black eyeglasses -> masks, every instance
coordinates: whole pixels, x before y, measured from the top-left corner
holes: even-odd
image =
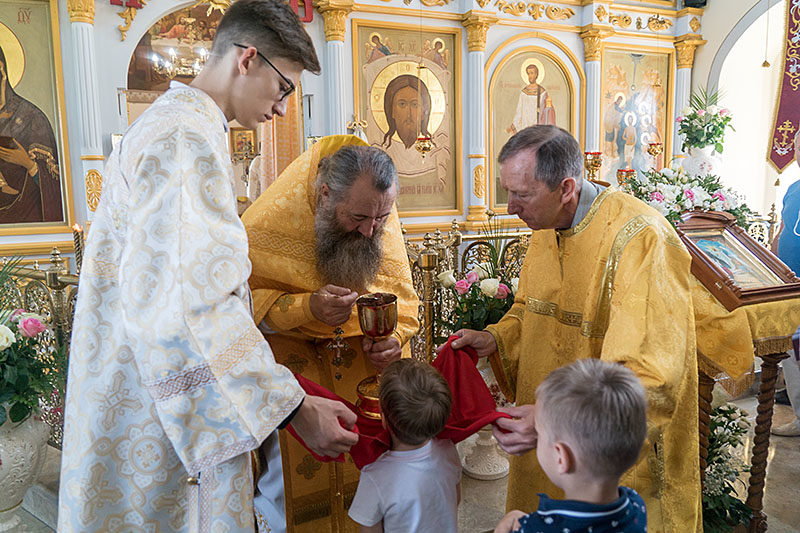
[[[288,89],[282,89],[282,94],[279,101],[283,101],[295,91],[295,87],[294,83],[281,73],[274,64],[256,49],[257,55],[267,63],[281,78],[288,86]],[[232,43],[237,47],[245,49],[249,48],[250,46],[240,44],[236,43]]]

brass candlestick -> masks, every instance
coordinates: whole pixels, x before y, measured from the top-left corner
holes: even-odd
[[[84,245],[84,230],[77,223],[72,226],[73,236],[75,251],[76,273],[80,274],[82,263],[82,257]]]
[[[598,182],[598,177],[599,171],[602,165],[602,161],[601,152],[585,152],[585,167],[587,171],[588,175],[588,180],[594,182]]]
[[[376,342],[389,338],[397,327],[397,296],[390,293],[371,293],[360,296],[356,301],[360,327],[365,336]],[[380,419],[379,394],[379,371],[373,376],[368,377],[359,382],[357,389],[358,398],[356,406],[361,414],[367,418]]]

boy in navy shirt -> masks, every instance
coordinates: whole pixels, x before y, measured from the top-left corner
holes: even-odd
[[[634,490],[619,485],[620,478],[637,460],[646,436],[646,401],[644,388],[635,374],[623,366],[594,359],[584,359],[552,371],[536,390],[535,427],[538,434],[537,453],[538,461],[548,478],[565,493],[566,500],[554,500],[540,493],[539,509],[529,515],[517,510],[509,512],[495,529],[495,533],[518,531],[522,533],[600,533],[604,532],[641,533],[648,531],[644,501]]]

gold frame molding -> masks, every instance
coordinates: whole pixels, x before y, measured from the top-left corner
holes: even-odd
[[[454,152],[453,161],[455,166],[456,194],[455,209],[440,209],[405,211],[399,213],[402,221],[417,217],[444,216],[464,216],[464,175],[462,118],[462,86],[461,82],[462,70],[462,35],[464,28],[460,27],[422,26],[412,24],[353,18],[351,22],[351,40],[353,63],[353,82],[354,110],[358,110],[360,94],[359,75],[356,58],[360,57],[358,46],[357,33],[360,26],[366,26],[390,29],[412,29],[417,32],[424,30],[454,34],[454,49],[453,53],[455,70],[453,74],[455,108],[454,113],[455,123],[453,127],[455,138],[453,144]],[[382,6],[374,6],[380,8],[378,12],[385,12],[390,9]],[[395,8],[402,12],[414,11]],[[458,14],[456,20],[460,21],[462,16]],[[419,11],[427,16],[427,11]],[[355,12],[359,10],[354,6]]]
[[[578,133],[578,141],[581,146],[585,146],[586,88],[586,77],[583,67],[583,63],[579,61],[575,54],[560,41],[549,35],[538,32],[527,32],[511,37],[496,47],[485,63],[484,72],[487,83],[487,98],[485,105],[487,112],[486,132],[487,146],[487,162],[486,166],[487,184],[487,206],[499,215],[508,215],[507,205],[495,205],[495,178],[490,160],[494,143],[492,128],[492,115],[491,111],[492,91],[492,80],[499,69],[514,56],[525,51],[532,51],[542,53],[551,59],[562,68],[572,93],[572,119],[571,130]],[[537,45],[529,45],[509,50],[492,71],[492,77],[489,76],[489,68],[502,51],[506,49],[513,43],[520,40],[534,38],[542,39],[556,45],[569,59],[578,74],[580,84],[580,88],[576,91],[575,83],[567,64],[552,51]]]
[[[58,0],[48,0],[52,38],[53,67],[54,71],[56,105],[55,109],[57,122],[54,132],[58,141],[60,178],[62,182],[63,213],[65,221],[61,223],[45,223],[4,224],[0,225],[0,236],[34,235],[68,233],[75,222],[75,213],[71,175],[67,117],[64,92],[64,84],[58,6]]]
[[[601,45],[601,101],[597,103],[600,107],[599,138],[602,139],[604,119],[604,110],[602,104],[602,92],[606,80],[605,67],[607,50],[626,52],[643,52],[651,54],[662,54],[668,56],[667,70],[669,77],[666,81],[666,115],[663,148],[664,161],[669,161],[672,157],[674,101],[674,86],[676,78],[675,48],[648,46],[633,44],[610,43],[603,41]],[[664,40],[665,44],[672,42]]]

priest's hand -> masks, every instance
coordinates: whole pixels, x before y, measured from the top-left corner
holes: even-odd
[[[510,415],[514,418],[498,418],[493,427],[493,434],[501,447],[505,452],[518,456],[536,448],[538,437],[534,423],[534,404],[499,408],[497,410]]]
[[[362,340],[362,347],[363,351],[374,367],[379,371],[383,370],[388,364],[401,358],[402,352],[401,346],[399,340],[395,337],[391,337],[377,342],[365,336]]]
[[[349,450],[358,440],[358,434],[348,430],[353,428],[357,420],[357,416],[342,403],[322,397],[307,395],[300,408],[292,419],[291,424],[296,432],[303,440],[309,448],[319,455],[335,457]]]
[[[520,526],[519,522],[519,518],[526,516],[526,513],[518,510],[513,510],[507,513],[494,530],[494,533],[508,533],[519,530]]]
[[[470,346],[474,349],[479,357],[488,357],[497,351],[497,344],[493,335],[486,331],[479,331],[467,329],[460,329],[453,334],[461,338],[453,340],[451,346],[454,350]]]
[[[353,306],[358,296],[358,293],[347,288],[329,284],[312,293],[310,299],[309,304],[311,312],[317,320],[333,327],[343,324],[348,321],[351,315]]]

